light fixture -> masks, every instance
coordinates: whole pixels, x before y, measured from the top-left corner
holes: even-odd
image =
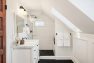
[[[27,10],[22,6],[20,6],[20,9],[23,9],[25,11]]]
[[[17,10],[17,14],[22,17],[26,15],[27,15],[26,9],[22,6],[20,6]]]
[[[28,17],[31,23],[32,21],[32,23],[35,22],[37,20],[37,16],[33,15],[28,15]]]

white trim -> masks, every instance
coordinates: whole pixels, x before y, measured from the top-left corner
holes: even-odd
[[[50,59],[63,60],[71,60],[75,63],[80,63],[76,57],[72,56],[40,56],[40,59]]]
[[[72,60],[71,57],[72,56],[40,56],[40,59],[51,59],[62,60]]]

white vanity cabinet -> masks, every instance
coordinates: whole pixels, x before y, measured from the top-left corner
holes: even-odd
[[[12,63],[38,63],[39,59],[39,41],[37,40],[29,40],[25,41],[25,44],[23,45],[14,46],[12,52]]]
[[[32,56],[31,54],[32,58],[32,63],[38,63],[39,59],[39,45],[37,43],[32,49]]]

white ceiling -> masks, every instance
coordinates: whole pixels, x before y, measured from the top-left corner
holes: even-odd
[[[69,20],[70,20],[71,24],[72,23],[84,32],[87,33],[93,33],[94,35],[94,22],[87,16],[81,11],[79,11],[81,10],[75,7],[77,6],[75,6],[67,0],[22,0],[22,2],[19,2],[27,8],[27,9],[40,10],[41,10],[50,16],[53,17],[52,12],[51,14],[51,9],[54,8],[58,10],[61,14]],[[83,5],[85,3],[84,1]]]
[[[40,10],[41,8],[41,1],[39,0],[18,0],[21,6],[22,5],[26,7],[24,8],[36,10]]]

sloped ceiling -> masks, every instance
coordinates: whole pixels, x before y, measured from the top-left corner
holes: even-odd
[[[94,0],[68,0],[79,9],[84,13],[90,18],[94,21],[94,6],[93,8],[94,4]]]
[[[81,30],[83,31],[81,32],[90,33],[94,34],[94,22],[86,15],[79,9],[67,0],[23,0],[23,2],[24,6],[25,6],[31,9],[40,10],[40,9],[47,14],[52,17],[53,17],[51,10],[53,8],[57,9],[60,13],[64,16],[72,23],[76,26]],[[84,1],[83,5],[85,3]]]

